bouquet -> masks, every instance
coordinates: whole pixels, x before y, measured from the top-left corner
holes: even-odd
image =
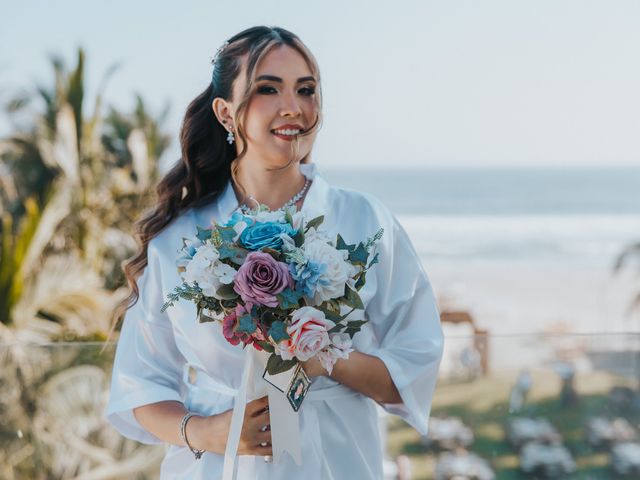
[[[163,312],[181,298],[196,303],[199,322],[221,321],[224,338],[233,345],[241,344],[269,353],[265,374],[276,375],[288,371],[315,356],[330,374],[336,361],[349,356],[353,337],[367,320],[347,320],[352,311],[365,308],[358,293],[365,284],[367,271],[378,261],[378,253],[372,256],[375,245],[382,235],[382,228],[371,238],[356,244],[347,244],[338,233],[334,242],[321,227],[325,216],[319,216],[307,222],[294,206],[272,211],[265,204],[248,211],[236,210],[224,225],[213,222],[210,228],[198,227],[195,237],[183,239],[183,247],[178,251],[177,268],[183,283],[171,292],[162,308]],[[300,397],[300,383],[292,386],[293,396]]]

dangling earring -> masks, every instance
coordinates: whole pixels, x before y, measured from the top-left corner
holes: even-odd
[[[227,141],[230,145],[233,144],[233,143],[235,139],[234,135],[232,131],[229,131],[226,140],[227,138]]]

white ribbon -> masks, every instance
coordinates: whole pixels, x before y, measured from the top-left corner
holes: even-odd
[[[301,466],[301,452],[298,413],[294,411],[286,398],[285,394],[263,379],[262,375],[270,353],[263,351],[259,351],[249,345],[246,350],[245,359],[242,376],[241,385],[235,399],[229,434],[225,451],[223,474],[223,480],[237,480],[237,453],[247,400],[249,397],[253,399],[263,397],[266,391],[268,397],[273,456],[273,462],[278,463],[285,452],[289,453],[297,465]]]

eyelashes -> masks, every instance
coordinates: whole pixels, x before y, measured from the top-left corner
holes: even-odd
[[[263,94],[267,95],[271,94],[271,92],[277,90],[273,87],[269,86],[261,86],[256,89],[259,94]],[[315,92],[315,88],[311,87],[304,87],[299,90],[301,92],[306,92],[302,94],[305,96],[311,96],[316,93]]]

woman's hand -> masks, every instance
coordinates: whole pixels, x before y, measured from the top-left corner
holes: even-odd
[[[328,374],[327,370],[322,366],[320,362],[316,356],[315,356],[305,362],[301,362],[302,367],[307,375],[311,378],[321,376],[327,376]]]
[[[242,428],[237,455],[272,455],[270,419],[268,408],[268,397],[265,396],[247,403]],[[233,410],[231,409],[219,414],[206,417],[192,417],[187,425],[187,437],[194,448],[206,450],[217,454],[224,455],[230,428]],[[260,443],[266,443],[266,446],[261,446]],[[190,423],[197,420],[192,426]]]

